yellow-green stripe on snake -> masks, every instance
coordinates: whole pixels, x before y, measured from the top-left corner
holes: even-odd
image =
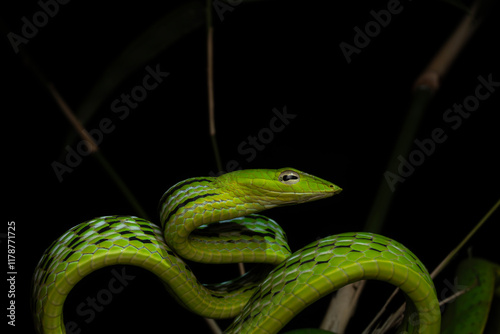
[[[307,202],[331,196],[342,191],[339,187],[325,180],[291,168],[273,170],[241,170],[214,177],[191,178],[180,182],[169,189],[161,199],[159,207],[162,228],[144,219],[127,216],[109,216],[97,218],[74,227],[57,239],[45,252],[36,269],[33,281],[33,311],[38,333],[64,333],[63,304],[70,291],[82,278],[103,267],[118,264],[135,265],[149,270],[161,279],[169,291],[180,304],[197,314],[210,318],[237,317],[224,333],[276,333],[300,311],[318,299],[350,283],[364,279],[375,279],[388,282],[400,288],[407,295],[408,305],[403,329],[413,333],[440,333],[440,311],[433,283],[423,265],[412,252],[396,241],[372,233],[345,233],[318,240],[291,254],[284,232],[274,221],[256,213],[274,207]],[[227,263],[250,262],[266,264],[235,280],[216,285],[200,284],[182,258],[207,263]]]

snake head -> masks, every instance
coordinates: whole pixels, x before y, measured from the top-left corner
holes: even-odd
[[[241,170],[226,174],[220,177],[224,178],[227,183],[232,189],[235,197],[243,197],[249,202],[256,202],[268,208],[279,206],[302,203],[316,200],[332,196],[341,192],[341,188],[330,182],[298,170],[293,168],[275,169]]]

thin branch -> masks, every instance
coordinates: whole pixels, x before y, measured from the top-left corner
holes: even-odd
[[[40,82],[43,87],[46,88],[49,93],[80,137],[87,142],[87,148],[91,154],[100,150],[94,140],[77,117],[51,81],[47,78],[24,48],[20,48],[20,55],[26,67],[29,68]]]
[[[451,251],[448,255],[433,271],[430,275],[433,280],[451,260],[463,247],[472,237],[478,230],[500,206],[500,198],[482,218],[476,225],[468,234],[459,244],[456,248]],[[404,303],[394,314],[391,318],[387,320],[385,325],[382,327],[386,328],[390,328],[394,325],[390,323],[395,319],[400,319],[404,311]],[[394,297],[398,290],[397,288],[389,298],[385,305],[387,305]],[[375,318],[371,323],[376,322],[381,315],[380,311]]]
[[[396,327],[398,325],[403,321],[404,317],[404,313],[406,305],[406,303],[403,303],[397,311],[389,316],[387,320],[382,326],[375,329],[374,328],[373,334],[382,334],[387,332],[392,328]]]
[[[213,334],[222,334],[222,331],[215,320],[214,319],[204,318],[206,322]]]
[[[495,211],[499,208],[500,204],[500,198],[491,208],[468,234],[446,257],[432,272],[430,275],[433,280],[446,266],[452,259],[464,246],[475,234],[484,224]]]
[[[126,184],[107,160],[100,152],[98,146],[85,128],[77,118],[71,108],[67,104],[63,97],[59,93],[52,83],[45,80],[42,80],[60,108],[71,124],[75,129],[82,139],[86,141],[90,152],[96,159],[108,174],[114,182],[115,184],[127,200],[131,205],[134,211],[141,217],[148,220],[148,216]]]
[[[467,289],[457,291],[452,295],[444,299],[439,302],[440,307],[444,305],[453,301],[462,295],[468,292],[476,286],[477,286],[477,282],[475,286],[472,286],[465,288]]]
[[[95,153],[99,151],[99,149],[93,138],[89,134],[82,124],[77,118],[71,109],[55,87],[51,82],[46,81],[45,83],[48,90],[60,108],[63,113],[67,118],[76,131],[84,141],[86,141],[88,147],[87,147],[90,153]]]
[[[451,65],[470,38],[474,33],[482,20],[477,18],[477,9],[481,0],[477,0],[473,5],[468,15],[466,15],[443,46],[434,57],[427,67],[417,79],[414,85],[415,88],[423,86],[429,88],[434,93],[439,89],[442,78],[446,75]]]
[[[238,267],[240,275],[242,275],[246,273],[246,271],[244,263],[238,263]]]
[[[388,306],[393,299],[397,294],[399,292],[399,288],[396,288],[391,295],[387,300],[385,303],[374,318],[370,323],[365,329],[362,333],[363,334],[368,334],[374,325],[386,311]]]
[[[209,132],[211,139],[213,149],[217,167],[218,171],[222,173],[223,169],[216,138],[215,115],[214,93],[213,70],[213,34],[212,11],[211,6],[213,1],[207,0],[207,77],[208,97],[209,119]]]
[[[208,96],[209,118],[209,132],[211,136],[215,136],[216,132],[214,114],[214,99],[213,66],[213,26],[209,26],[207,33],[207,76]]]
[[[47,88],[66,117],[82,139],[86,141],[90,152],[96,159],[111,178],[122,194],[130,204],[135,212],[141,217],[145,219],[150,219],[126,184],[107,160],[101,153],[96,143],[85,128],[77,118],[72,110],[51,82],[46,81]]]
[[[366,283],[366,280],[361,281],[349,285],[339,290],[335,296],[331,300],[329,307],[319,328],[325,330],[340,334],[344,333],[349,322],[355,311],[355,307],[361,294],[362,288]]]
[[[20,53],[22,58],[28,68],[33,72],[40,82],[47,90],[80,137],[87,143],[87,148],[93,157],[95,157],[114,182],[131,205],[136,213],[143,218],[148,219],[146,214],[135,197],[114,169],[100,152],[99,147],[98,146],[70,107],[51,81],[45,76],[25,50],[21,49]]]

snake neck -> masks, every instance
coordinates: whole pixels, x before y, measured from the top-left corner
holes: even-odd
[[[268,203],[260,201],[258,197],[244,193],[236,187],[232,188],[230,184],[218,182],[218,178],[212,177],[204,177],[202,178],[193,178],[182,181],[175,185],[166,192],[161,199],[159,209],[165,240],[169,246],[173,248],[177,254],[184,258],[199,262],[215,262],[214,254],[219,253],[217,261],[221,260],[222,253],[230,251],[220,243],[215,243],[204,237],[191,235],[201,226],[219,222],[223,223],[229,220],[259,212],[273,206]],[[242,258],[233,255],[240,252],[239,248],[243,249],[245,245],[240,245],[239,234],[236,230],[228,242],[233,244],[232,256],[224,256],[223,263],[239,262]],[[240,230],[247,230],[250,225],[243,226]],[[235,244],[237,249],[233,249]]]

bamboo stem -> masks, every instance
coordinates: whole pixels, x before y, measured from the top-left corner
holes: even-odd
[[[480,0],[479,0],[474,3],[469,14],[465,16],[455,30],[428,65],[415,82],[414,87],[415,89],[422,86],[429,88],[434,94],[440,87],[442,78],[446,75],[453,62],[456,58],[467,42],[474,33],[479,25],[481,20],[476,18],[476,11]]]
[[[412,145],[415,135],[428,104],[436,92],[440,87],[440,83],[442,79],[447,73],[451,65],[472,35],[476,30],[480,22],[476,17],[476,11],[481,0],[477,0],[474,4],[469,14],[464,17],[461,22],[414,83],[412,99],[406,118],[387,165],[386,171],[396,174],[397,169],[399,164],[397,159],[400,155],[407,156]],[[376,233],[380,233],[392,203],[394,196],[395,188],[390,188],[384,175],[381,181],[373,203],[364,226],[364,230]],[[367,328],[366,331],[377,321],[383,312],[379,312]],[[389,298],[383,308],[387,306],[396,294],[394,292]],[[352,303],[351,307],[355,307],[357,303]],[[360,286],[361,291],[364,286]]]

